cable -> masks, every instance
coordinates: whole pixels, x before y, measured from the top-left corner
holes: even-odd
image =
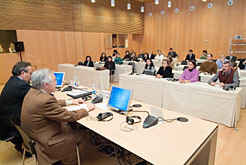
[[[127,132],[130,132],[137,129],[137,125],[131,125],[127,123],[125,121],[121,123],[120,126],[120,130]],[[126,125],[123,125],[124,124]]]
[[[165,119],[161,117],[159,117],[156,119],[164,121],[169,123],[174,121],[177,120],[178,120],[178,118],[170,119]]]

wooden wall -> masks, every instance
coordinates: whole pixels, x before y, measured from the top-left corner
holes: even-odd
[[[86,56],[89,55],[92,57],[93,61],[99,61],[100,54],[105,51],[107,55],[112,55],[114,49],[106,47],[106,36],[110,34],[108,33],[77,32],[52,31],[30,30],[17,30],[17,37],[19,41],[24,41],[25,50],[22,54],[24,62],[25,61],[31,62],[34,70],[42,68],[49,68],[57,72],[57,65],[63,63],[69,63],[76,64],[80,61],[84,61]],[[5,83],[11,75],[11,71],[14,64],[20,60],[19,55],[16,53],[12,54],[0,54],[0,84]],[[129,41],[129,48],[118,48],[118,50],[123,57],[125,50],[134,48],[133,45],[132,36],[131,33],[128,37]]]
[[[141,4],[140,2],[131,1],[132,5],[132,10],[127,10],[126,8],[127,0],[116,0],[115,8],[110,6],[110,0],[99,0],[92,4],[90,0],[30,0],[26,1],[22,0],[2,0],[0,3],[0,29],[7,30],[23,29],[36,30],[61,31],[74,31],[95,32],[116,33],[120,33],[143,34],[144,30],[144,14],[140,12],[140,8]]]
[[[229,40],[235,35],[242,35],[246,38],[246,0],[234,0],[234,3],[231,7],[227,6],[227,0],[207,0],[207,2],[202,2],[202,0],[172,0],[172,8],[167,7],[167,0],[160,0],[160,4],[155,6],[154,2],[149,2],[145,4],[145,23],[144,36],[140,48],[146,50],[152,49],[156,53],[156,49],[161,49],[167,54],[170,47],[174,48],[180,56],[179,60],[183,60],[188,52],[189,49],[193,49],[195,54],[200,57],[202,50],[205,49],[214,54],[216,59],[221,54],[227,54],[229,47]],[[210,9],[206,6],[211,2],[213,3],[213,7]],[[195,6],[195,10],[191,12],[189,9],[193,5]],[[178,14],[174,13],[175,8],[179,9]],[[166,11],[164,15],[159,14],[162,10]],[[152,12],[152,17],[148,16],[149,12]],[[141,40],[141,36],[136,38]]]

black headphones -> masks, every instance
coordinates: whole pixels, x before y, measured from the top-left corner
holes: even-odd
[[[110,112],[106,112],[104,113],[99,113],[97,117],[98,120],[101,121],[109,121],[113,119],[113,114]],[[108,120],[104,120],[107,118],[110,118]],[[111,118],[108,117],[112,116],[111,117]]]
[[[126,117],[126,121],[129,125],[133,125],[133,124],[141,122],[141,117],[139,116],[128,116]],[[134,119],[134,118],[138,120],[136,122]]]
[[[89,95],[81,98],[85,101],[91,100],[93,98]]]

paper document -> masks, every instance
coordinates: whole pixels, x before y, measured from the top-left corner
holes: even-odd
[[[104,110],[109,110],[111,108],[107,106],[107,102],[101,102],[103,103],[95,104],[96,107]]]
[[[80,109],[83,108],[87,107],[87,104],[79,104],[81,105],[76,105],[67,107],[66,109],[69,111],[75,111]]]

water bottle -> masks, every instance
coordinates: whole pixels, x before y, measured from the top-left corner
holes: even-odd
[[[92,84],[92,93],[95,94],[96,93],[96,89],[95,84]]]

